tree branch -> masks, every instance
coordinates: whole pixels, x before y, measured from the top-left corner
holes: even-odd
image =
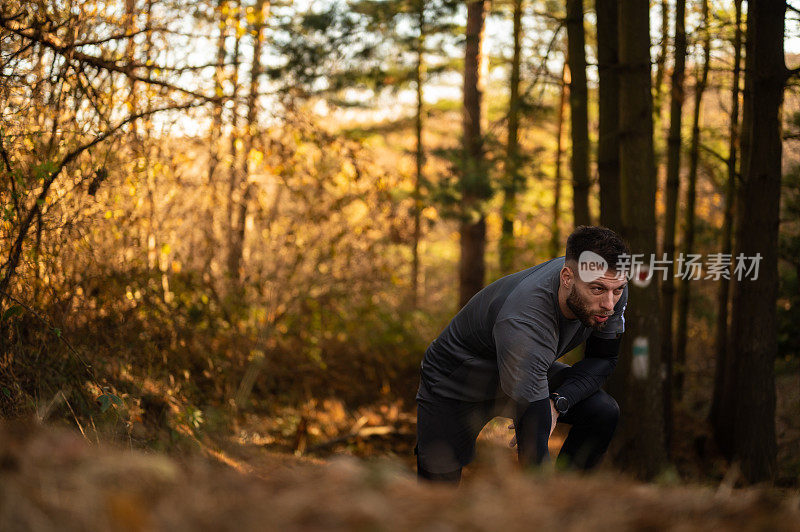
[[[76,45],[63,43],[59,37],[53,34],[42,31],[38,28],[26,28],[14,20],[0,15],[0,27],[5,29],[23,38],[37,42],[65,57],[75,59],[81,62],[99,69],[123,74],[133,80],[162,87],[213,103],[217,103],[223,99],[216,96],[210,96],[178,86],[168,82],[147,77],[136,74],[135,70],[144,66],[132,63],[120,64],[116,61],[90,55],[76,49]],[[150,65],[145,68],[158,69],[159,67],[154,65]]]

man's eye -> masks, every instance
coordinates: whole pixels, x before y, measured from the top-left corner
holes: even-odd
[[[602,289],[598,287],[592,287],[592,292],[596,294],[598,294],[602,292]]]

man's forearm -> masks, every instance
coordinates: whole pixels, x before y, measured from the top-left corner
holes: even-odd
[[[591,337],[586,343],[585,358],[567,369],[564,381],[555,391],[569,400],[569,404],[573,405],[596,392],[613,372],[617,364],[619,348],[621,339],[603,339]]]

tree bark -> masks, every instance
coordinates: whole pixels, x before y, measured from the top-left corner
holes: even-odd
[[[600,218],[601,224],[616,231],[622,231],[619,172],[619,87],[618,70],[619,54],[618,47],[617,0],[596,0],[597,36],[599,85],[598,92],[599,116],[598,133],[598,176],[600,191]]]
[[[653,254],[656,246],[655,212],[656,175],[654,161],[649,26],[649,3],[638,0],[619,0],[620,101],[626,104],[620,106],[620,160],[624,234],[633,253]],[[616,441],[615,459],[625,468],[642,478],[651,479],[660,471],[666,459],[662,406],[659,329],[659,292],[656,284],[651,282],[645,288],[630,284],[629,295],[631,303],[626,312],[627,331],[623,338],[620,365],[624,366],[623,371],[630,374],[626,396],[616,398],[623,403],[620,429]]]
[[[715,346],[716,347],[714,389],[709,419],[714,431],[715,439],[720,450],[730,458],[730,446],[727,445],[731,438],[724,435],[733,433],[730,421],[726,424],[720,415],[725,401],[730,401],[732,368],[727,346],[730,293],[731,283],[724,277],[719,280],[717,299],[717,312]],[[731,99],[731,111],[729,131],[729,154],[727,165],[728,170],[723,228],[720,248],[723,255],[730,255],[732,251],[733,216],[737,183],[737,150],[739,138],[739,106],[742,46],[742,0],[734,0],[735,9],[734,60]]]
[[[568,40],[568,57],[570,72],[570,88],[569,92],[572,148],[571,166],[573,181],[573,201],[574,225],[591,225],[588,199],[590,186],[589,171],[588,101],[588,94],[586,72],[585,39],[583,20],[583,0],[567,0],[566,21]]]
[[[481,95],[480,62],[485,13],[485,0],[468,0],[467,16],[463,95],[464,101],[463,124],[463,137],[464,149],[461,187],[462,193],[462,216],[460,230],[461,240],[459,305],[463,306],[469,299],[483,287],[485,272],[485,257],[486,226],[483,201],[488,195],[488,184],[483,157],[483,148],[481,128]]]
[[[555,257],[560,256],[562,252],[560,224],[560,214],[562,171],[563,141],[564,117],[566,110],[568,94],[568,79],[569,73],[566,57],[562,69],[560,98],[558,110],[557,127],[557,142],[555,166],[554,187],[554,200],[552,214],[552,226],[550,248],[550,256]]]
[[[416,171],[414,183],[413,202],[414,200],[413,213],[414,223],[413,232],[412,255],[412,307],[417,308],[419,304],[420,268],[420,261],[419,252],[421,237],[421,217],[422,205],[421,189],[425,160],[425,154],[422,137],[423,133],[424,102],[423,97],[423,81],[425,68],[424,55],[425,36],[426,32],[424,10],[424,2],[420,0],[415,4],[419,34],[416,45],[417,58],[415,72],[416,94],[416,111],[415,122],[416,144],[415,155]]]
[[[670,123],[667,145],[667,172],[666,177],[663,252],[670,261],[674,261],[677,210],[680,182],[682,131],[682,114],[685,95],[684,82],[686,51],[687,45],[685,27],[685,0],[677,0],[675,10],[674,65],[671,78]],[[673,263],[669,262],[666,278],[662,280],[661,333],[662,364],[664,364],[666,376],[663,390],[664,396],[666,437],[668,448],[671,441],[672,425],[673,342],[673,309],[675,294],[675,287],[673,275]]]
[[[232,64],[231,81],[232,90],[231,95],[232,106],[230,123],[231,127],[230,138],[230,162],[228,182],[226,229],[227,235],[227,266],[230,288],[237,286],[239,277],[239,259],[236,226],[236,220],[237,206],[240,200],[239,195],[241,176],[238,162],[239,152],[237,145],[240,141],[238,102],[238,78],[240,59],[240,45],[241,39],[239,29],[241,22],[241,0],[233,0],[230,4],[231,20],[233,24],[234,43],[231,60]]]
[[[218,0],[216,16],[220,17],[217,23],[218,29],[216,63],[214,78],[214,96],[221,99],[214,103],[212,110],[212,121],[209,133],[209,165],[207,180],[209,198],[207,204],[204,223],[205,240],[206,268],[210,265],[217,250],[214,235],[216,205],[218,196],[216,182],[222,154],[221,142],[222,138],[224,82],[224,64],[227,53],[226,47],[228,18],[224,13],[228,0]]]
[[[261,54],[265,37],[266,20],[270,9],[270,3],[266,0],[257,0],[254,10],[254,16],[252,34],[253,44],[247,104],[247,110],[245,130],[242,135],[243,145],[237,209],[236,222],[236,231],[232,253],[232,272],[235,272],[234,280],[240,283],[243,279],[244,274],[243,269],[244,249],[248,208],[253,191],[253,186],[250,182],[252,153],[255,146],[254,142],[258,126],[257,121],[259,86],[259,79],[262,73]]]
[[[736,420],[733,432],[733,457],[740,462],[743,476],[750,482],[772,479],[775,471],[776,457],[774,363],[777,351],[776,303],[778,292],[777,258],[781,183],[782,144],[780,112],[787,72],[784,62],[784,21],[785,6],[783,2],[749,2],[748,7],[745,69],[752,91],[745,97],[745,109],[749,108],[751,133],[747,159],[738,196],[735,245],[736,256],[761,257],[758,277],[733,278],[733,295],[730,354],[734,359],[734,387],[736,391],[732,418]]]
[[[695,86],[691,144],[689,153],[690,163],[687,185],[684,218],[683,255],[686,259],[694,252],[696,189],[698,166],[699,161],[700,127],[702,100],[707,83],[710,61],[710,35],[708,27],[708,1],[704,0],[702,6],[703,30],[703,64]],[[679,284],[678,297],[677,322],[675,354],[674,383],[675,400],[682,401],[686,370],[686,353],[688,317],[691,293],[690,288],[690,279],[682,277]]]
[[[522,0],[513,0],[513,53],[511,66],[507,140],[504,192],[504,197],[502,209],[502,231],[499,250],[500,258],[500,270],[502,274],[510,274],[515,268],[515,261],[516,249],[514,237],[514,222],[517,211],[517,195],[522,187],[522,179],[520,170],[519,149],[520,97],[519,93],[520,77],[522,26]]]
[[[669,12],[667,0],[661,0],[660,8],[661,20],[661,33],[662,39],[661,46],[656,61],[656,72],[654,86],[654,119],[656,126],[656,131],[660,130],[661,111],[663,99],[663,84],[665,73],[666,58],[668,54],[668,50]],[[677,4],[683,0],[676,0]]]

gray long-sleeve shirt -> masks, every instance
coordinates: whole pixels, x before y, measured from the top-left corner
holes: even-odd
[[[559,274],[564,264],[564,257],[559,257],[533,267],[499,279],[473,296],[426,351],[421,367],[421,376],[426,386],[421,386],[417,397],[423,397],[425,387],[441,397],[470,401],[488,400],[504,394],[515,400],[532,402],[548,397],[547,373],[553,362],[586,340],[590,335],[614,339],[624,332],[624,312],[628,296],[627,285],[602,331],[594,331],[577,320],[564,318],[558,303]]]

